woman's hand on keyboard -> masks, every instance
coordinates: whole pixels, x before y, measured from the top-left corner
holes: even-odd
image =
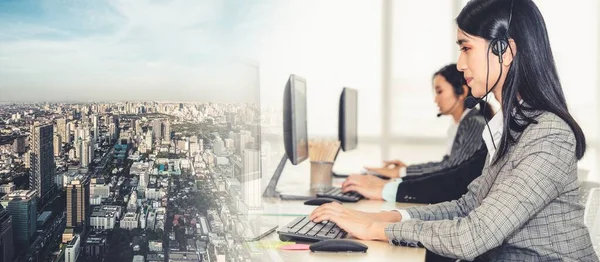
[[[359,239],[366,240],[386,240],[384,229],[389,223],[376,220],[378,214],[372,213],[368,213],[346,208],[340,204],[333,201],[332,203],[324,204],[315,209],[310,215],[309,217],[313,222],[318,223],[324,221],[331,221],[337,224],[342,229],[348,233]]]
[[[384,187],[388,181],[381,179],[371,175],[350,175],[342,184],[342,192],[355,192],[360,194],[368,199],[377,200],[383,200],[382,196],[382,192]]]

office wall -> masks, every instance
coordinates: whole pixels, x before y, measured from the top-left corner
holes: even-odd
[[[379,136],[380,130],[380,74],[380,4],[376,2],[339,0],[331,1],[288,1],[278,9],[277,26],[262,39],[261,62],[261,97],[263,106],[281,108],[284,87],[290,74],[297,74],[307,79],[308,131],[311,136],[337,136],[337,119],[340,93],[344,86],[358,89],[360,94],[359,131],[361,135]]]

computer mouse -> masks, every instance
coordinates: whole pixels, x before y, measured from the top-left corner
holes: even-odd
[[[324,240],[313,244],[309,246],[310,251],[315,252],[361,252],[365,253],[369,247],[359,242],[345,239],[331,239],[329,240]]]
[[[341,203],[341,202],[335,199],[323,197],[318,197],[320,198],[315,198],[308,200],[304,202],[304,205],[308,205],[319,206],[323,204],[334,202]]]

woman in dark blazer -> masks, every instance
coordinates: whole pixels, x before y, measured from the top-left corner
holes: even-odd
[[[429,203],[434,203],[456,199],[466,192],[466,186],[481,173],[481,169],[485,156],[468,161],[479,151],[485,150],[481,134],[484,129],[485,123],[484,115],[490,118],[493,114],[489,106],[483,106],[485,102],[481,101],[481,108],[487,108],[487,112],[466,108],[465,101],[470,89],[464,84],[464,75],[458,71],[455,64],[449,64],[433,74],[433,86],[435,93],[435,100],[441,113],[437,116],[448,115],[453,118],[453,122],[449,128],[447,150],[446,155],[439,161],[407,166],[400,161],[393,161],[385,162],[386,166],[379,168],[366,168],[370,171],[392,178],[388,181],[373,176],[355,175],[350,176],[342,185],[343,192],[355,191],[370,199],[393,201]],[[437,190],[425,190],[429,188],[438,188],[447,183],[452,180],[454,186],[441,191]],[[469,177],[461,177],[464,173],[457,170],[471,169],[476,170],[479,166],[479,172],[469,173]],[[412,193],[418,188],[419,194]]]

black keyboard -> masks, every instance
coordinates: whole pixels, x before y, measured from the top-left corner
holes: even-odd
[[[363,173],[363,175],[372,175],[381,179],[385,180],[389,180],[390,178],[386,176],[380,174],[369,172],[367,173]],[[349,174],[335,173],[333,173],[333,176],[339,178],[346,178],[350,176]]]
[[[284,227],[281,231],[277,231],[279,235],[280,240],[285,242],[289,241],[310,242],[317,242],[323,240],[343,238],[348,234],[334,223],[329,221],[324,221],[320,223],[315,223],[310,220],[308,216],[303,217],[298,217]]]
[[[333,188],[324,193],[317,193],[317,197],[323,197],[332,198],[338,200],[342,202],[356,202],[364,198],[363,196],[355,192],[351,192],[343,193],[341,189],[342,188]]]

